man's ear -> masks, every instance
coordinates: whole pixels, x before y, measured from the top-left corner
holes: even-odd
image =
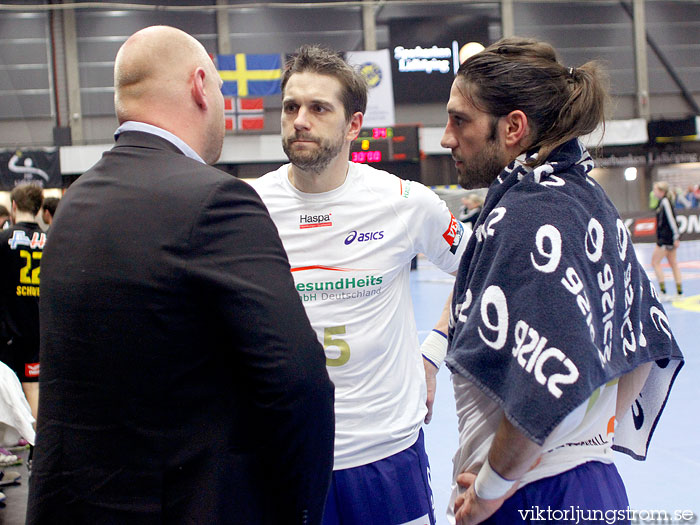
[[[196,104],[202,109],[207,109],[208,105],[206,96],[205,81],[206,73],[202,67],[197,67],[193,75],[192,86],[192,96]]]
[[[355,140],[358,136],[362,127],[363,119],[363,113],[359,112],[355,112],[352,116],[350,121],[349,126],[348,132],[346,136],[346,140]]]
[[[505,122],[505,131],[504,144],[508,147],[515,147],[516,149],[525,150],[529,145],[531,128],[526,114],[520,110],[513,110],[503,118]]]

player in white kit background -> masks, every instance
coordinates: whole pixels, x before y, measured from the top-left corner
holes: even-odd
[[[409,287],[410,261],[420,252],[446,272],[455,273],[465,246],[462,227],[435,193],[416,181],[407,181],[366,165],[349,162],[350,144],[360,133],[368,92],[363,78],[336,53],[314,46],[303,46],[287,65],[282,81],[283,104],[281,120],[283,147],[291,162],[253,182],[277,226],[289,258],[296,286],[313,326],[326,351],[328,370],[336,388],[336,427],[334,473],[323,524],[434,524],[428,462],[423,445],[422,424],[430,420],[436,375],[446,347],[447,315],[443,316],[423,347],[426,357],[421,356]]]

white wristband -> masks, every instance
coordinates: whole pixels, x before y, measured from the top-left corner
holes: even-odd
[[[487,457],[485,462],[482,466],[474,482],[474,489],[476,494],[479,498],[491,500],[502,498],[511,488],[517,482],[514,480],[508,480],[503,477],[492,469]]]
[[[429,361],[439,369],[446,355],[448,343],[447,338],[444,334],[436,330],[432,330],[428,335],[422,344],[420,349],[423,357]]]

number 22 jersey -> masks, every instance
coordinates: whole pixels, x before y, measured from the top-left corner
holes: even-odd
[[[252,182],[271,214],[288,255],[296,287],[312,325],[325,349],[329,374],[335,385],[336,436],[334,470],[350,468],[380,460],[410,447],[415,441],[426,413],[426,395],[425,378],[409,287],[410,261],[421,252],[445,272],[456,272],[465,244],[462,226],[434,192],[417,182],[405,181],[393,175],[362,164],[349,163],[347,178],[339,188],[323,193],[302,193],[289,182],[288,164]]]
[[[36,380],[39,374],[38,362],[39,352],[39,313],[38,309],[40,290],[40,267],[46,235],[36,223],[21,222],[5,230],[0,231],[0,358],[13,368],[22,381],[29,379]]]

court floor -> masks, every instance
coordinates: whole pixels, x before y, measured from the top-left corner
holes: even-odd
[[[653,438],[647,460],[643,462],[636,461],[623,454],[616,453],[616,463],[626,485],[632,509],[640,511],[666,511],[671,518],[675,511],[688,511],[695,514],[695,520],[684,523],[700,523],[700,491],[698,487],[700,476],[700,410],[700,366],[694,356],[700,348],[700,241],[683,242],[678,252],[686,297],[683,301],[665,304],[672,328],[686,359],[686,364],[679,374]],[[449,371],[444,366],[438,374],[438,387],[432,422],[425,427],[426,446],[431,465],[432,483],[438,525],[447,525],[445,511],[449,496],[452,471],[452,458],[458,442],[457,423]],[[423,258],[419,258],[418,269],[411,274],[412,293],[420,340],[424,338],[431,329],[453,284],[454,278],[440,271]],[[7,495],[7,507],[0,509],[0,525],[18,525],[23,523],[26,506],[27,484],[26,467],[18,467],[23,476],[21,485],[2,488]],[[650,263],[652,244],[637,245],[638,256],[653,279]],[[678,521],[644,521],[641,513],[639,523],[682,523]],[[669,289],[673,289],[672,277],[669,269],[666,278]]]
[[[700,523],[700,409],[700,366],[695,358],[700,349],[700,241],[685,241],[678,249],[685,299],[665,304],[673,332],[686,359],[685,365],[678,376],[652,440],[646,462],[636,461],[623,454],[615,453],[615,461],[627,488],[631,509],[640,511],[638,523]],[[426,446],[431,465],[432,484],[438,525],[447,525],[445,513],[449,496],[452,471],[452,458],[458,442],[457,421],[449,370],[443,366],[438,375],[438,382],[433,420],[425,428]],[[418,267],[411,275],[412,293],[420,340],[424,339],[431,329],[454,282],[454,278],[440,271],[424,258],[419,258]],[[689,511],[695,514],[694,521],[644,521],[644,517],[664,516],[660,514],[645,514],[641,511],[666,511],[669,518],[674,518],[674,511]],[[653,244],[639,244],[635,249],[651,279],[656,283],[650,263]],[[670,268],[665,268],[667,289],[673,290],[674,286]]]

